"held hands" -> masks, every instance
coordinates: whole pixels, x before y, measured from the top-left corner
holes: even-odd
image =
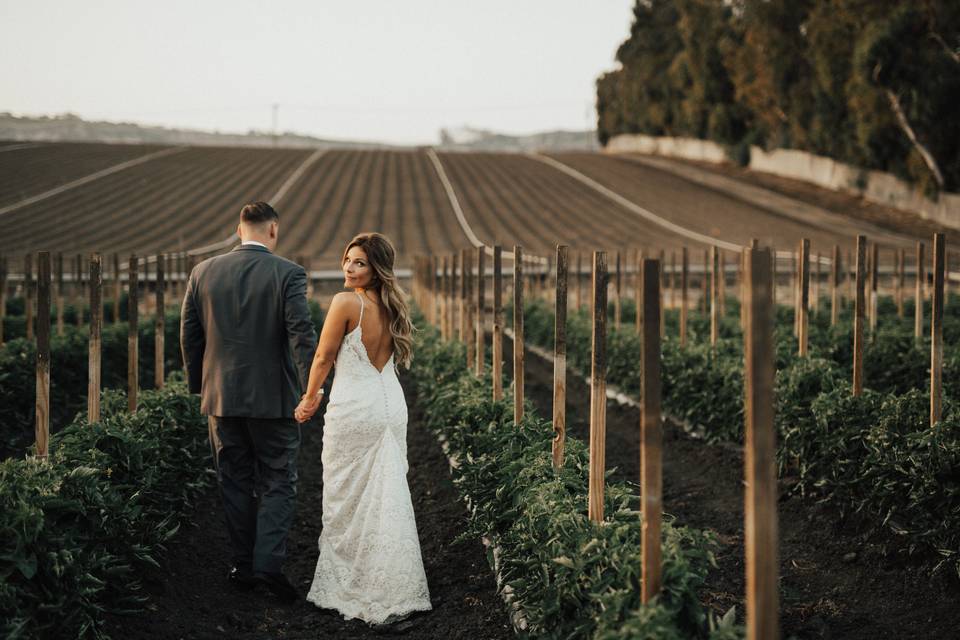
[[[295,418],[298,423],[303,423],[307,421],[315,414],[319,407],[322,396],[318,395],[311,397],[304,395],[295,410],[294,415]]]

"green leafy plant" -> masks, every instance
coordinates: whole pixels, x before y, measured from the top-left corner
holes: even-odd
[[[712,565],[716,543],[709,533],[673,525],[668,517],[663,526],[663,591],[652,603],[640,604],[640,514],[636,487],[608,482],[605,493],[605,519],[600,525],[587,518],[588,456],[584,442],[567,437],[565,464],[558,472],[552,468],[550,423],[538,417],[529,405],[520,424],[514,424],[511,395],[496,403],[491,399],[489,375],[479,379],[466,371],[463,345],[443,342],[431,327],[417,337],[417,357],[412,371],[427,425],[441,439],[454,462],[454,483],[472,511],[465,538],[486,537],[497,547],[501,577],[532,636],[548,638],[740,638],[743,633],[729,616],[723,621],[703,609],[697,596]]]

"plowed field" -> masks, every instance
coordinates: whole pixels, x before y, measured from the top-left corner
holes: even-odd
[[[428,153],[424,150],[326,151],[309,163],[310,149],[178,148],[73,187],[71,183],[128,161],[163,151],[162,147],[92,144],[16,144],[0,153],[0,253],[13,257],[11,270],[16,271],[20,254],[42,250],[72,254],[92,251],[147,254],[194,249],[227,240],[234,231],[239,207],[254,199],[270,200],[286,185],[283,197],[276,205],[282,219],[280,254],[311,259],[314,268],[335,268],[344,245],[357,231],[383,231],[396,242],[402,267],[417,253],[446,253],[471,246],[467,229],[486,244],[523,245],[529,253],[550,254],[557,243],[567,243],[576,250],[691,247],[695,261],[704,245],[691,236],[700,235],[741,244],[753,237],[782,249],[793,248],[802,236],[812,239],[813,252],[828,254],[834,243],[851,247],[850,229],[836,230],[746,202],[736,197],[627,160],[595,154],[556,154],[552,157],[681,229],[650,221],[587,184],[530,155],[482,153],[443,153],[438,156],[465,217],[461,224]]]

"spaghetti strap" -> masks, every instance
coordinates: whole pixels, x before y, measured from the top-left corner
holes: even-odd
[[[361,307],[360,316],[358,322],[358,327],[361,322],[362,324],[362,319],[364,308],[364,296],[360,294],[357,292],[354,293],[360,298],[361,303]]]

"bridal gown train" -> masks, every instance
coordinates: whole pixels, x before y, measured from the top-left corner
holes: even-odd
[[[319,540],[319,560],[307,599],[320,607],[336,609],[347,619],[357,618],[374,625],[399,618],[411,612],[430,610],[431,606],[411,498],[406,476],[408,469],[406,445],[407,407],[391,356],[381,372],[373,365],[361,340],[363,309],[363,296],[359,325],[344,337],[335,362],[335,375],[324,419],[322,461],[322,530]]]

